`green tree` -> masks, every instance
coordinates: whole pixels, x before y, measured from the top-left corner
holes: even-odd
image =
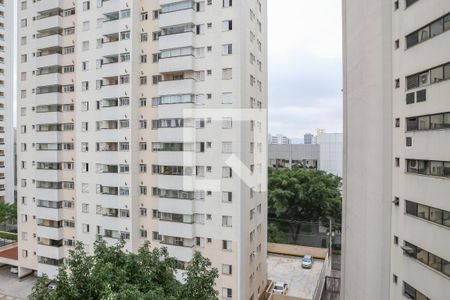
[[[167,248],[150,248],[150,243],[145,243],[136,254],[127,252],[123,250],[125,243],[121,241],[112,246],[108,246],[104,240],[98,239],[94,246],[94,255],[88,256],[82,243],[78,242],[70,253],[69,259],[60,269],[58,275],[54,281],[58,285],[54,291],[48,289],[49,279],[45,276],[37,280],[30,299],[37,300],[45,299],[57,300],[106,299],[110,300],[147,299],[176,300],[181,299],[191,300],[198,299],[217,299],[213,284],[218,276],[218,270],[210,267],[209,260],[202,257],[200,253],[196,253],[192,261],[188,265],[186,272],[186,284],[182,284],[175,278],[176,260],[168,256]]]
[[[9,203],[0,202],[0,224],[16,224],[17,222],[17,205],[18,204],[14,203],[9,204]]]
[[[193,258],[191,262],[187,267],[186,278],[186,283],[182,287],[181,299],[186,299],[209,300],[217,299],[217,292],[214,288],[214,284],[217,277],[218,277],[218,273],[217,269],[211,269],[209,259],[203,257],[200,252],[196,251]]]
[[[340,223],[341,219],[341,208],[342,204],[341,189],[341,178],[323,171],[298,168],[278,170],[269,169],[269,218],[302,222],[292,222],[286,223],[291,237],[295,242],[304,222],[328,222],[328,217],[332,217],[336,223]],[[274,239],[275,229],[269,227],[269,239]],[[285,231],[278,227],[278,231]]]

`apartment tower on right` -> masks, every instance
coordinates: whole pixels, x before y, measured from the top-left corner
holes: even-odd
[[[391,0],[373,1],[345,0],[343,8],[344,20],[344,153],[343,271],[342,296],[345,300],[359,299],[423,299],[442,300],[450,298],[450,74],[450,0]]]

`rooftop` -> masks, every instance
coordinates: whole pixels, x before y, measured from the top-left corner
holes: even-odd
[[[317,291],[321,289],[321,284],[325,275],[327,256],[327,249],[308,247],[293,245],[268,243],[268,255],[267,259],[268,267],[268,279],[274,282],[282,282],[288,284],[288,289],[285,297],[273,295],[270,299],[287,299],[286,296],[290,299],[300,299],[304,300],[315,299]],[[310,255],[314,257],[314,263],[312,269],[302,269],[302,259],[304,255]]]
[[[268,263],[268,278],[275,282],[283,282],[288,284],[288,289],[286,295],[302,299],[313,299],[322,274],[322,270],[324,266],[324,261],[319,259],[315,259],[312,269],[303,269],[301,265],[302,261],[302,257],[298,257],[274,254],[269,254],[267,259]]]

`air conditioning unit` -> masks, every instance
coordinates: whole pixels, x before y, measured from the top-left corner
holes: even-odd
[[[421,85],[429,84],[428,83],[428,79],[429,75],[428,77],[429,74],[428,73],[424,73],[424,74],[419,75],[419,80]]]

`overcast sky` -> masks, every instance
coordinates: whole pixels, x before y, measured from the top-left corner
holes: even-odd
[[[342,99],[341,95],[342,83],[341,58],[341,0],[268,0],[269,52],[269,132],[273,134],[281,133],[293,138],[301,138],[305,132],[315,133],[316,128],[325,128],[327,132],[342,132]]]

